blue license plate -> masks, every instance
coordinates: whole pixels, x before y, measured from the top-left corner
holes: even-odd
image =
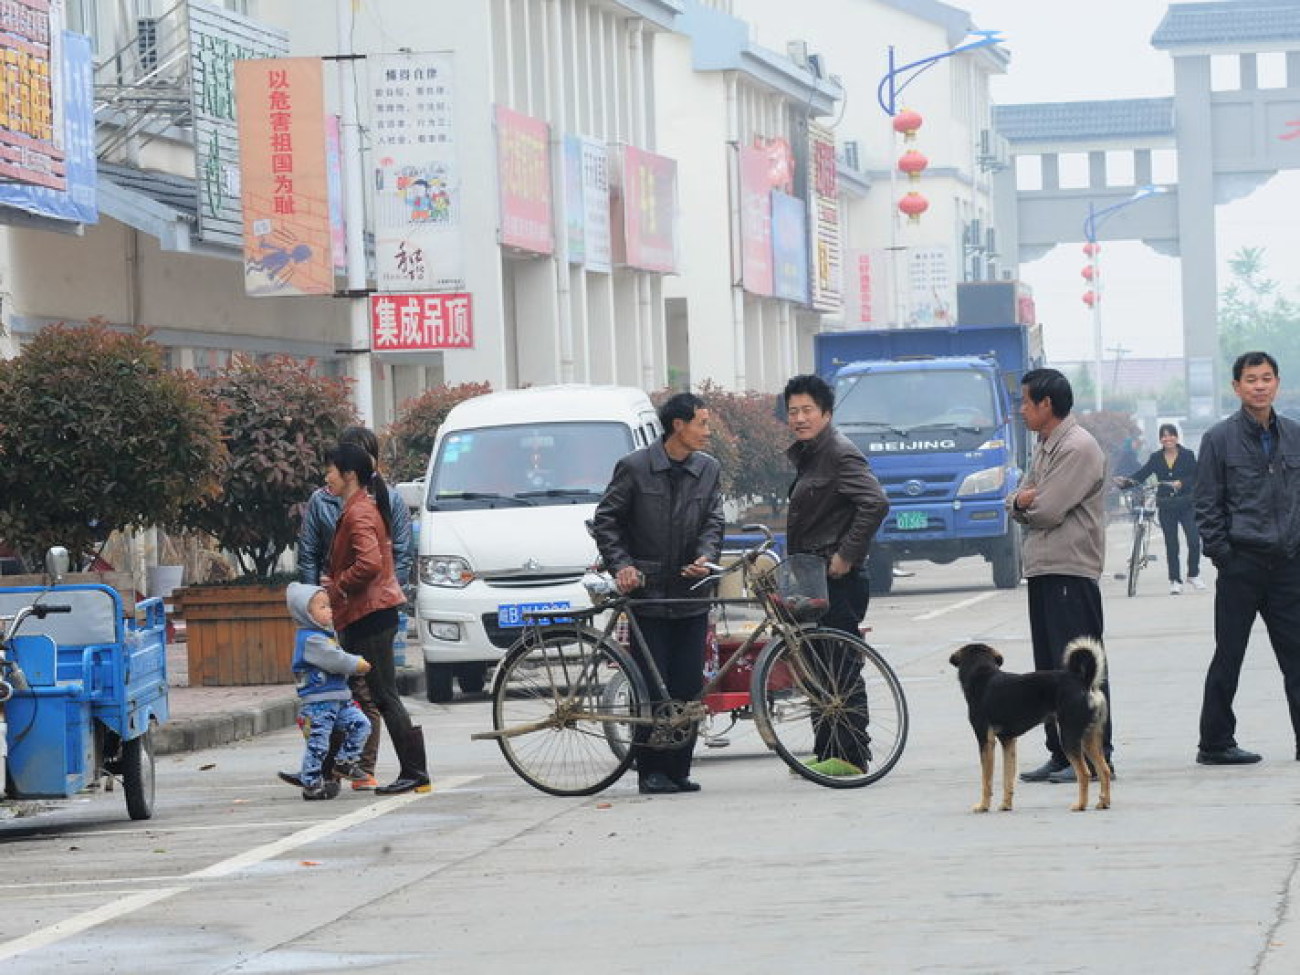
[[[923,512],[899,512],[896,516],[896,525],[897,529],[902,531],[911,530],[921,530],[928,527],[928,515]]]
[[[545,625],[555,623],[570,622],[569,618],[560,616],[554,617],[535,617],[525,618],[524,613],[538,613],[571,608],[570,601],[565,600],[535,603],[511,604],[500,604],[498,608],[498,625],[502,628],[519,628],[530,622]]]

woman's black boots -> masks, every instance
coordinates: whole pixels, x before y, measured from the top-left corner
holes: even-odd
[[[414,791],[423,793],[431,790],[431,782],[427,770],[425,746],[421,726],[412,726],[404,737],[398,751],[400,766],[398,778],[391,783],[374,789],[377,795],[395,795]]]

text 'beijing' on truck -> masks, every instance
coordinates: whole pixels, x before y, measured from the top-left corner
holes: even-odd
[[[891,503],[891,510],[872,546],[868,568],[873,593],[891,590],[895,562],[906,558],[944,564],[978,554],[991,564],[994,584],[1001,589],[1017,587],[1022,572],[1019,529],[1006,515],[1004,500],[1017,487],[1027,463],[1030,446],[1019,412],[1021,375],[1042,363],[1041,330],[1034,319],[1033,303],[1015,281],[959,284],[957,326],[929,327],[820,333],[815,338],[817,371],[835,386],[835,424],[866,454]]]

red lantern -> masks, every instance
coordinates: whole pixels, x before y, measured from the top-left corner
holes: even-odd
[[[927,199],[917,191],[910,191],[902,197],[898,204],[898,209],[908,217],[910,222],[915,223],[919,222],[920,217],[928,208],[929,204]]]
[[[1100,246],[1094,242],[1087,242],[1082,249],[1084,254],[1091,258],[1100,252]]]
[[[923,125],[923,117],[916,111],[909,109],[904,109],[893,117],[893,127],[895,131],[903,135],[906,141],[912,141],[915,137],[915,133]]]
[[[1095,266],[1091,264],[1084,266],[1081,271],[1082,277],[1091,282],[1097,274],[1097,271]]]
[[[921,173],[928,167],[929,159],[917,149],[908,149],[899,159],[897,165],[899,170],[907,174],[911,182],[915,183],[919,181]]]
[[[1093,290],[1089,290],[1083,293],[1082,299],[1084,303],[1090,307],[1094,307],[1097,302],[1098,298],[1097,294]]]

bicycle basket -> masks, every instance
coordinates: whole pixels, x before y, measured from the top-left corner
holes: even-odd
[[[829,605],[825,562],[819,557],[807,554],[795,554],[775,567],[774,574],[776,592],[772,602],[777,612],[792,623],[805,623],[814,622],[826,613]]]

